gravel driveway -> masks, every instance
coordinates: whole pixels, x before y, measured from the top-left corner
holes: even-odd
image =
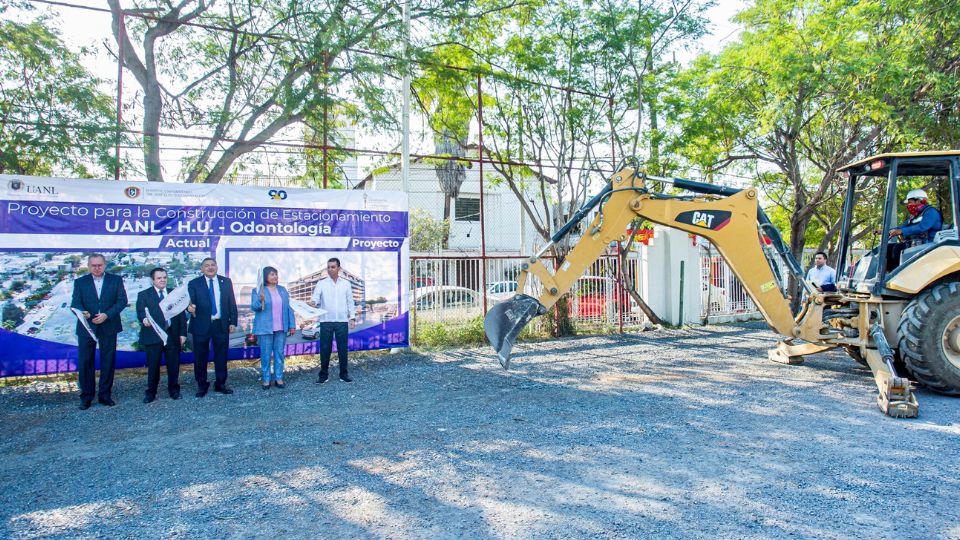
[[[920,391],[921,418],[901,421],[882,416],[875,404],[875,387],[867,373],[842,354],[819,355],[796,367],[767,362],[765,350],[776,341],[772,332],[746,327],[708,327],[519,344],[511,373],[502,371],[487,348],[418,355],[368,356],[352,372],[356,382],[314,385],[315,366],[303,364],[287,375],[288,389],[261,391],[254,368],[231,369],[232,396],[193,397],[192,375],[187,374],[183,400],[140,403],[145,376],[133,373],[117,376],[116,407],[78,411],[76,393],[66,384],[41,383],[0,389],[3,461],[0,470],[0,537],[209,538],[231,537],[336,538],[612,538],[665,537],[960,538],[960,401]]]

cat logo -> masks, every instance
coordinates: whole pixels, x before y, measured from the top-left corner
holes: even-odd
[[[690,211],[679,213],[675,219],[678,222],[716,231],[721,229],[729,223],[732,213],[728,211],[708,210],[702,211]]]
[[[703,227],[707,228],[711,228],[711,226],[714,216],[710,214],[703,212],[694,212],[693,218],[693,224]]]

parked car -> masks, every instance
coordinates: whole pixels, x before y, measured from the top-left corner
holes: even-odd
[[[487,296],[492,302],[497,303],[511,298],[516,294],[518,285],[517,281],[500,281],[498,282],[490,283],[487,288]]]
[[[572,300],[568,306],[569,315],[582,319],[604,319],[609,316],[614,317],[621,310],[625,316],[636,317],[642,317],[640,307],[631,303],[629,293],[613,279],[608,277],[584,276],[579,278],[571,292]]]
[[[506,293],[514,293],[517,291],[518,281],[497,281],[499,282],[490,283],[487,288],[487,294],[492,295]]]
[[[467,319],[482,315],[483,303],[483,296],[477,291],[468,288],[456,286],[433,286],[416,289],[414,293],[413,308],[421,315],[436,319]],[[488,296],[488,305],[492,305],[496,300]]]
[[[313,325],[306,327],[301,330],[301,334],[303,338],[309,340],[318,339],[320,334],[320,326],[318,322]]]

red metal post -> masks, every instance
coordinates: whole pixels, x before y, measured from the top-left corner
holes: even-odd
[[[483,297],[483,312],[486,316],[488,305],[486,290],[487,290],[486,267],[487,261],[486,257],[485,234],[484,189],[484,169],[483,116],[481,74],[477,74],[478,112],[478,140],[480,207],[481,258],[481,293]]]
[[[125,13],[121,11],[118,23],[118,33],[120,37],[118,40],[118,64],[117,87],[117,117],[116,122],[117,126],[117,130],[115,146],[115,170],[114,172],[115,180],[119,180],[120,176],[120,148],[122,128],[122,98],[123,68],[125,57],[124,47],[123,44],[126,36],[125,21]]]
[[[629,307],[629,302],[625,282],[625,271],[623,267],[625,262],[629,262],[629,252],[622,257],[620,252],[622,243],[618,242],[617,247],[617,263],[618,275],[617,284],[619,289],[617,302],[619,315],[619,332],[623,334],[624,322],[624,309]],[[612,167],[615,173],[617,164],[616,159],[616,136],[614,120],[614,99],[612,95],[608,97],[609,118],[611,133],[611,156]]]

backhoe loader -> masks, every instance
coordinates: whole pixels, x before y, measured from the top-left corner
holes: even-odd
[[[783,337],[768,354],[771,360],[789,364],[801,363],[804,356],[841,347],[871,370],[878,389],[878,408],[891,417],[917,417],[919,408],[911,386],[911,379],[938,393],[960,396],[960,242],[957,235],[957,210],[960,204],[960,151],[879,154],[842,167],[847,183],[840,236],[836,291],[823,291],[805,280],[802,270],[760,205],[756,188],[738,189],[682,179],[650,176],[628,165],[619,169],[602,190],[575,213],[552,237],[549,243],[522,264],[517,295],[492,307],[483,321],[485,331],[504,368],[509,368],[511,349],[524,326],[555,304],[613,241],[624,240],[629,223],[640,218],[707,238],[720,252],[770,326]],[[885,234],[900,223],[898,210],[901,197],[910,188],[935,187],[944,225],[931,240],[909,245]],[[882,229],[872,234],[874,245],[867,251],[854,249],[871,231],[856,230],[866,209],[856,207],[858,190],[871,180],[883,189]],[[545,266],[542,256],[595,210],[595,215],[555,272]],[[777,257],[786,262],[787,269],[804,288],[798,313],[792,311],[787,276],[780,274]],[[694,194],[666,195],[652,189],[655,182]],[[533,288],[531,276],[540,282]]]

